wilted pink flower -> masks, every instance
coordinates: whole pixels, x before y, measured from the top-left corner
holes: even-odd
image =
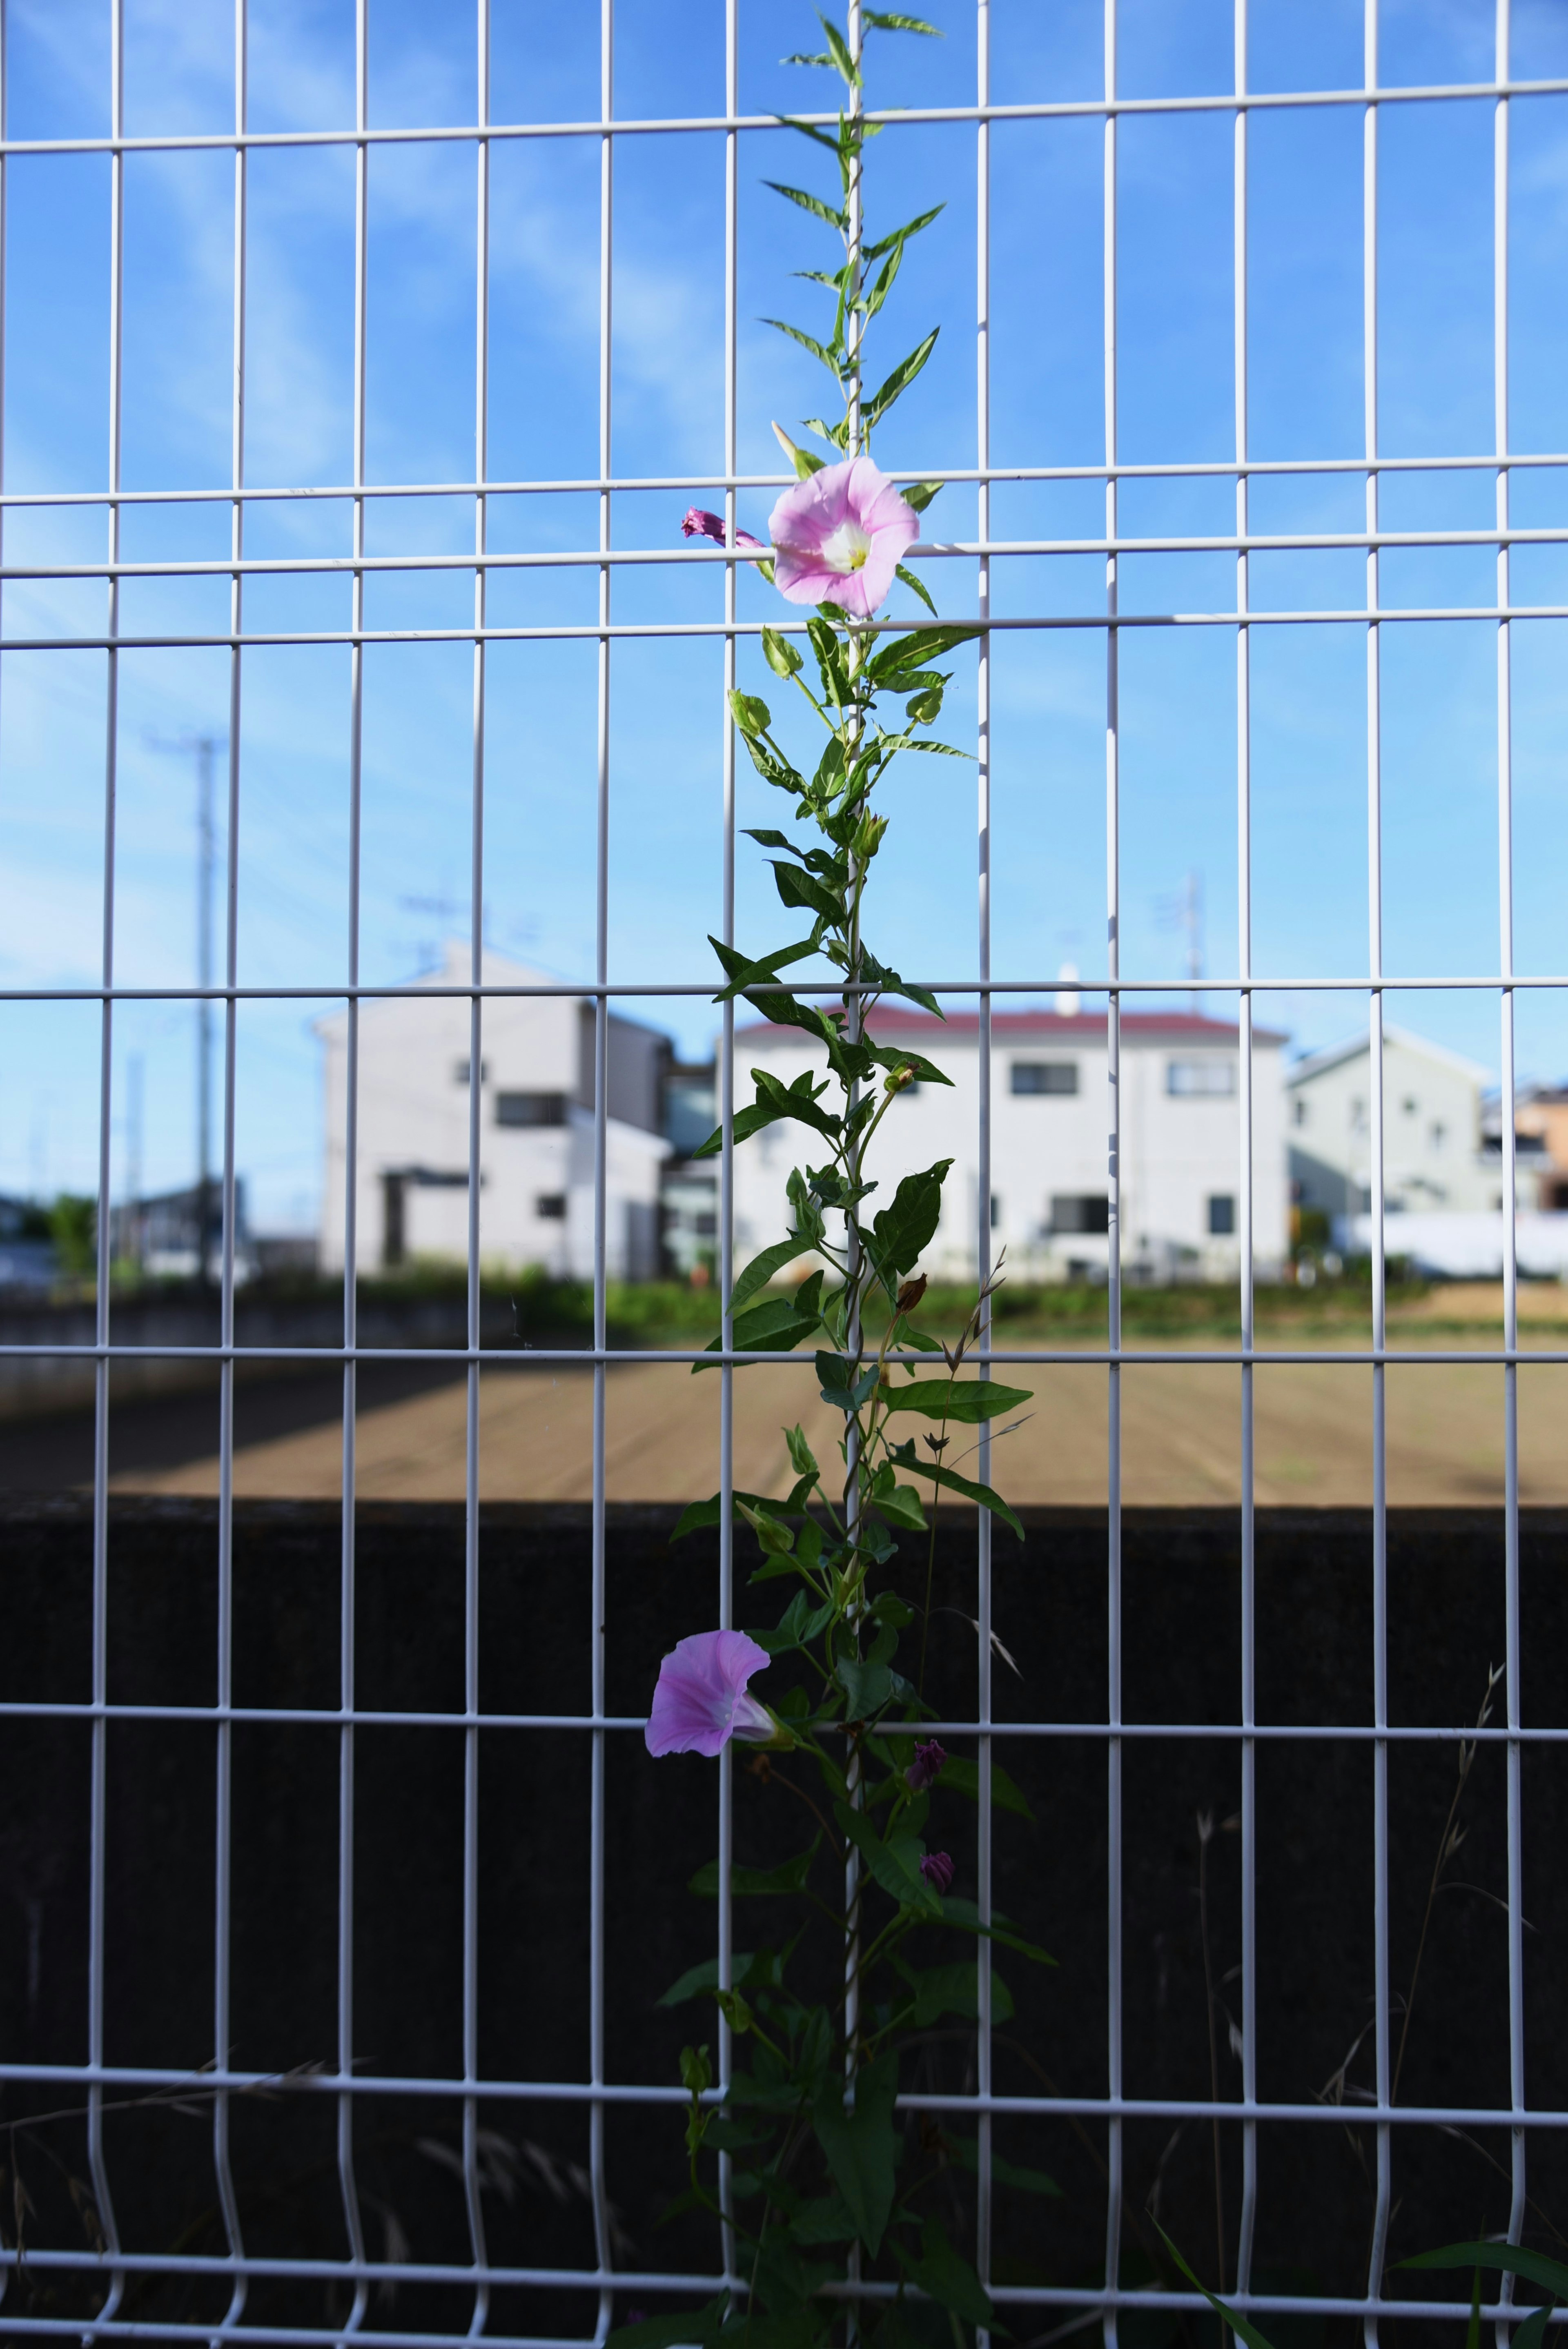
[[[745,1634],[732,1629],[690,1635],[662,1660],[645,1738],[650,1755],[693,1751],[711,1758],[717,1755],[732,1736],[764,1740],[774,1735],[774,1724],[765,1708],[746,1692],[750,1677],[769,1661],[767,1651]]]
[[[945,1897],[951,1886],[955,1872],[954,1862],[947,1853],[934,1853],[922,1857],[919,1863],[919,1872],[923,1879],[934,1888],[939,1894]]]
[[[859,457],[824,468],[783,492],[771,516],[770,533],[775,554],[775,585],[789,600],[807,604],[832,602],[856,617],[869,617],[888,595],[898,563],[919,533],[918,514],[868,458]]]
[[[916,1744],[913,1761],[905,1773],[907,1783],[916,1795],[925,1793],[935,1781],[948,1760],[945,1750],[937,1740]]]
[[[722,518],[708,511],[692,506],[682,518],[681,528],[684,536],[703,535],[722,546],[727,543],[725,525]],[[762,543],[750,533],[737,529],[733,542],[737,546],[761,549]]]

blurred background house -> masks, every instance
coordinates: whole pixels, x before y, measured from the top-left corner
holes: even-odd
[[[430,993],[361,1001],[358,1017],[355,1197],[357,1261],[369,1272],[425,1263],[466,1263],[469,1250],[471,1091],[478,1086],[478,1257],[486,1264],[540,1267],[557,1277],[592,1278],[595,1254],[595,1009],[591,999],[556,995],[499,997],[485,1003],[480,1067],[472,1071],[470,1000],[443,991],[470,983],[470,947],[454,941],[421,983]],[[609,1015],[605,1199],[607,1273],[616,1280],[650,1279],[660,1270],[659,1176],[670,1149],[663,1133],[665,1077],[674,1056],[665,1035],[614,1010]],[[319,1227],[321,1269],[331,1273],[345,1264],[348,1015],[345,1009],[316,1023],[324,1049],[325,1149]],[[488,986],[549,986],[546,975],[487,950],[482,970]]]
[[[1123,1012],[1120,1028],[1122,1263],[1129,1278],[1234,1280],[1240,1266],[1240,1078],[1238,1028],[1189,1011]],[[1064,989],[1055,1008],[992,1014],[990,1228],[1015,1278],[1105,1280],[1110,1247],[1106,1145],[1109,1087],[1106,1013],[1081,1009],[1076,993]],[[875,1039],[929,1057],[953,1081],[911,1085],[893,1102],[883,1130],[895,1143],[884,1186],[946,1154],[954,1158],[929,1268],[945,1278],[973,1278],[980,1209],[978,1015],[957,1011],[942,1022],[923,1012],[881,1005],[872,1024]],[[1261,1275],[1277,1277],[1288,1254],[1282,1034],[1253,1030],[1254,1259]],[[735,1160],[736,1253],[748,1254],[783,1236],[784,1172],[817,1154],[804,1130],[784,1124],[768,1129]],[[738,1071],[761,1064],[787,1081],[805,1067],[826,1068],[797,1030],[758,1024],[736,1034]]]

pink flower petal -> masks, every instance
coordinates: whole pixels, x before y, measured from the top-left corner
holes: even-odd
[[[898,562],[919,533],[919,517],[892,482],[867,458],[860,457],[825,468],[783,492],[775,505],[769,528],[775,553],[775,584],[789,601],[805,604],[834,603],[856,617],[870,617],[890,591]]]
[[[764,1708],[746,1692],[749,1679],[770,1661],[766,1651],[742,1631],[723,1630],[687,1636],[662,1661],[644,1740],[651,1755],[693,1751],[712,1759],[735,1736],[763,1740],[773,1734],[773,1723]]]

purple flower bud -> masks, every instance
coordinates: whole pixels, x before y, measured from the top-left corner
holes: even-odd
[[[955,1872],[954,1862],[947,1853],[934,1853],[922,1857],[919,1863],[919,1871],[923,1879],[936,1889],[939,1894],[945,1897],[950,1889]]]
[[[688,510],[680,523],[683,536],[703,535],[722,546],[727,543],[725,524],[722,518],[708,511],[693,506]],[[762,543],[747,532],[737,529],[733,542],[738,547],[761,548]]]
[[[948,1756],[939,1742],[933,1739],[916,1745],[913,1761],[905,1773],[906,1780],[912,1792],[917,1795],[926,1792],[936,1780],[947,1762]]]

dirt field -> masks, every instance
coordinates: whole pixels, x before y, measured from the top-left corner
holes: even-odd
[[[1241,1371],[1224,1365],[1177,1363],[1123,1371],[1123,1496],[1131,1506],[1233,1503],[1241,1493]],[[1372,1492],[1371,1371],[1326,1361],[1260,1367],[1254,1379],[1256,1495],[1261,1504],[1366,1506]],[[1391,1367],[1386,1379],[1388,1498],[1393,1505],[1480,1504],[1503,1496],[1504,1376],[1496,1366],[1435,1363]],[[592,1495],[592,1371],[508,1369],[483,1374],[478,1406],[479,1490],[485,1500],[581,1500]],[[607,1495],[616,1501],[680,1501],[711,1492],[718,1485],[720,1380],[676,1366],[612,1366],[606,1385]],[[1002,1373],[1036,1394],[1029,1421],[996,1445],[992,1480],[1016,1504],[1093,1505],[1105,1500],[1108,1381],[1104,1366],[1085,1362]],[[358,1413],[356,1489],[366,1499],[461,1499],[467,1441],[466,1386],[461,1381]],[[780,1427],[800,1418],[820,1457],[829,1458],[840,1423],[818,1400],[808,1356],[800,1366],[754,1366],[735,1377],[734,1477],[742,1489],[782,1493],[789,1482]],[[337,1421],[246,1444],[242,1419],[234,1484],[237,1496],[334,1497],[341,1491],[342,1432]],[[1519,1380],[1521,1496],[1528,1504],[1568,1504],[1568,1365],[1524,1367]],[[1396,1342],[1448,1347],[1496,1342],[1487,1324],[1496,1292],[1449,1290],[1402,1313]],[[129,1468],[112,1480],[119,1490],[212,1495],[218,1488],[215,1456],[162,1469]],[[1528,1300],[1532,1321],[1560,1319],[1568,1299],[1555,1289]],[[1562,1330],[1536,1330],[1533,1342],[1562,1346]],[[1345,1331],[1318,1338],[1327,1347],[1356,1342]]]

